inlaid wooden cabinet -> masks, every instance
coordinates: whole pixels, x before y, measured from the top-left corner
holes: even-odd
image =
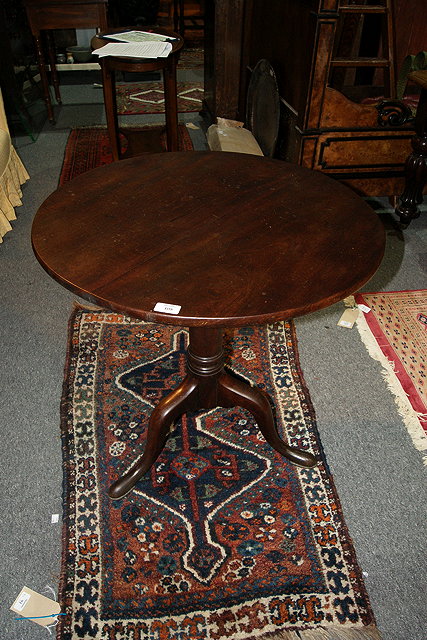
[[[383,104],[381,99],[368,101],[375,92],[388,98],[392,97],[397,68],[407,54],[427,50],[427,14],[423,0],[400,0],[394,3],[381,0],[375,3],[359,2],[365,12],[362,17],[355,15],[351,0],[240,0],[232,2],[208,0],[211,21],[207,28],[206,51],[206,107],[212,115],[244,120],[247,89],[252,69],[261,58],[267,59],[275,70],[281,102],[281,120],[277,156],[326,173],[348,184],[363,195],[396,195],[402,191],[404,161],[411,149],[410,140],[414,133],[409,111],[399,104]],[[365,86],[361,65],[351,69],[349,62],[340,72],[337,60],[343,53],[348,57],[361,55],[371,59],[369,86]],[[389,43],[380,25],[388,24],[389,28],[394,27],[397,48],[393,51],[391,34]],[[383,81],[381,73],[386,70],[391,89]],[[368,46],[378,49],[375,53],[363,51]],[[350,79],[350,92],[341,86]],[[387,68],[387,58],[392,62]]]

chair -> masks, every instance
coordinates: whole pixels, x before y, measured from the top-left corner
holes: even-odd
[[[22,205],[21,197],[22,197],[21,185],[29,179],[29,175],[14,148],[12,144],[3,104],[3,99],[0,90],[0,243],[2,242],[2,238],[6,233],[12,229],[10,221],[16,219],[15,207]]]
[[[415,135],[411,142],[413,150],[406,160],[405,169],[405,187],[399,203],[395,210],[403,225],[408,225],[412,219],[419,217],[420,213],[418,205],[423,202],[423,190],[427,182],[427,69],[410,72],[407,79],[422,88],[417,108],[415,119]]]

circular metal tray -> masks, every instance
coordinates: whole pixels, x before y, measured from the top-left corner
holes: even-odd
[[[246,124],[254,136],[265,156],[272,157],[274,154],[278,135],[280,108],[280,101],[276,78],[273,68],[267,60],[261,59],[256,65],[253,70],[248,88],[247,101]]]

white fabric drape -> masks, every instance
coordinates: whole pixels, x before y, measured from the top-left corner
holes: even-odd
[[[12,144],[3,105],[3,100],[0,91],[0,244],[4,235],[12,229],[10,221],[16,219],[15,208],[22,204],[22,194],[21,185],[30,178],[23,164],[15,150]]]

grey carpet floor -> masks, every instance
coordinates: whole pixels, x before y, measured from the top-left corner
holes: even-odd
[[[1,584],[2,604],[0,634],[1,640],[36,640],[49,636],[47,631],[28,621],[18,622],[8,608],[24,585],[41,592],[49,585],[57,590],[60,568],[61,524],[51,524],[51,514],[62,514],[61,495],[62,472],[59,427],[59,409],[66,343],[67,325],[75,297],[46,275],[32,254],[30,236],[32,218],[41,202],[56,188],[70,127],[100,124],[104,119],[102,104],[83,104],[83,97],[79,103],[62,107],[55,126],[46,123],[34,144],[25,135],[15,138],[15,144],[32,178],[24,187],[24,205],[18,209],[13,231],[6,235],[0,249],[1,304],[0,308],[1,356],[0,410],[2,479],[1,498]],[[343,307],[339,304],[296,320],[301,361],[316,413],[321,438],[340,496],[345,516],[365,578],[372,605],[384,640],[423,640],[427,639],[425,612],[425,472],[420,453],[415,450],[391,395],[382,379],[380,365],[370,358],[356,330],[337,328],[337,322]],[[386,255],[378,272],[365,287],[366,291],[426,288],[427,208],[422,216],[401,233],[388,221]],[[202,129],[190,130],[196,148],[206,148]],[[181,118],[201,126],[197,114],[181,114]]]

